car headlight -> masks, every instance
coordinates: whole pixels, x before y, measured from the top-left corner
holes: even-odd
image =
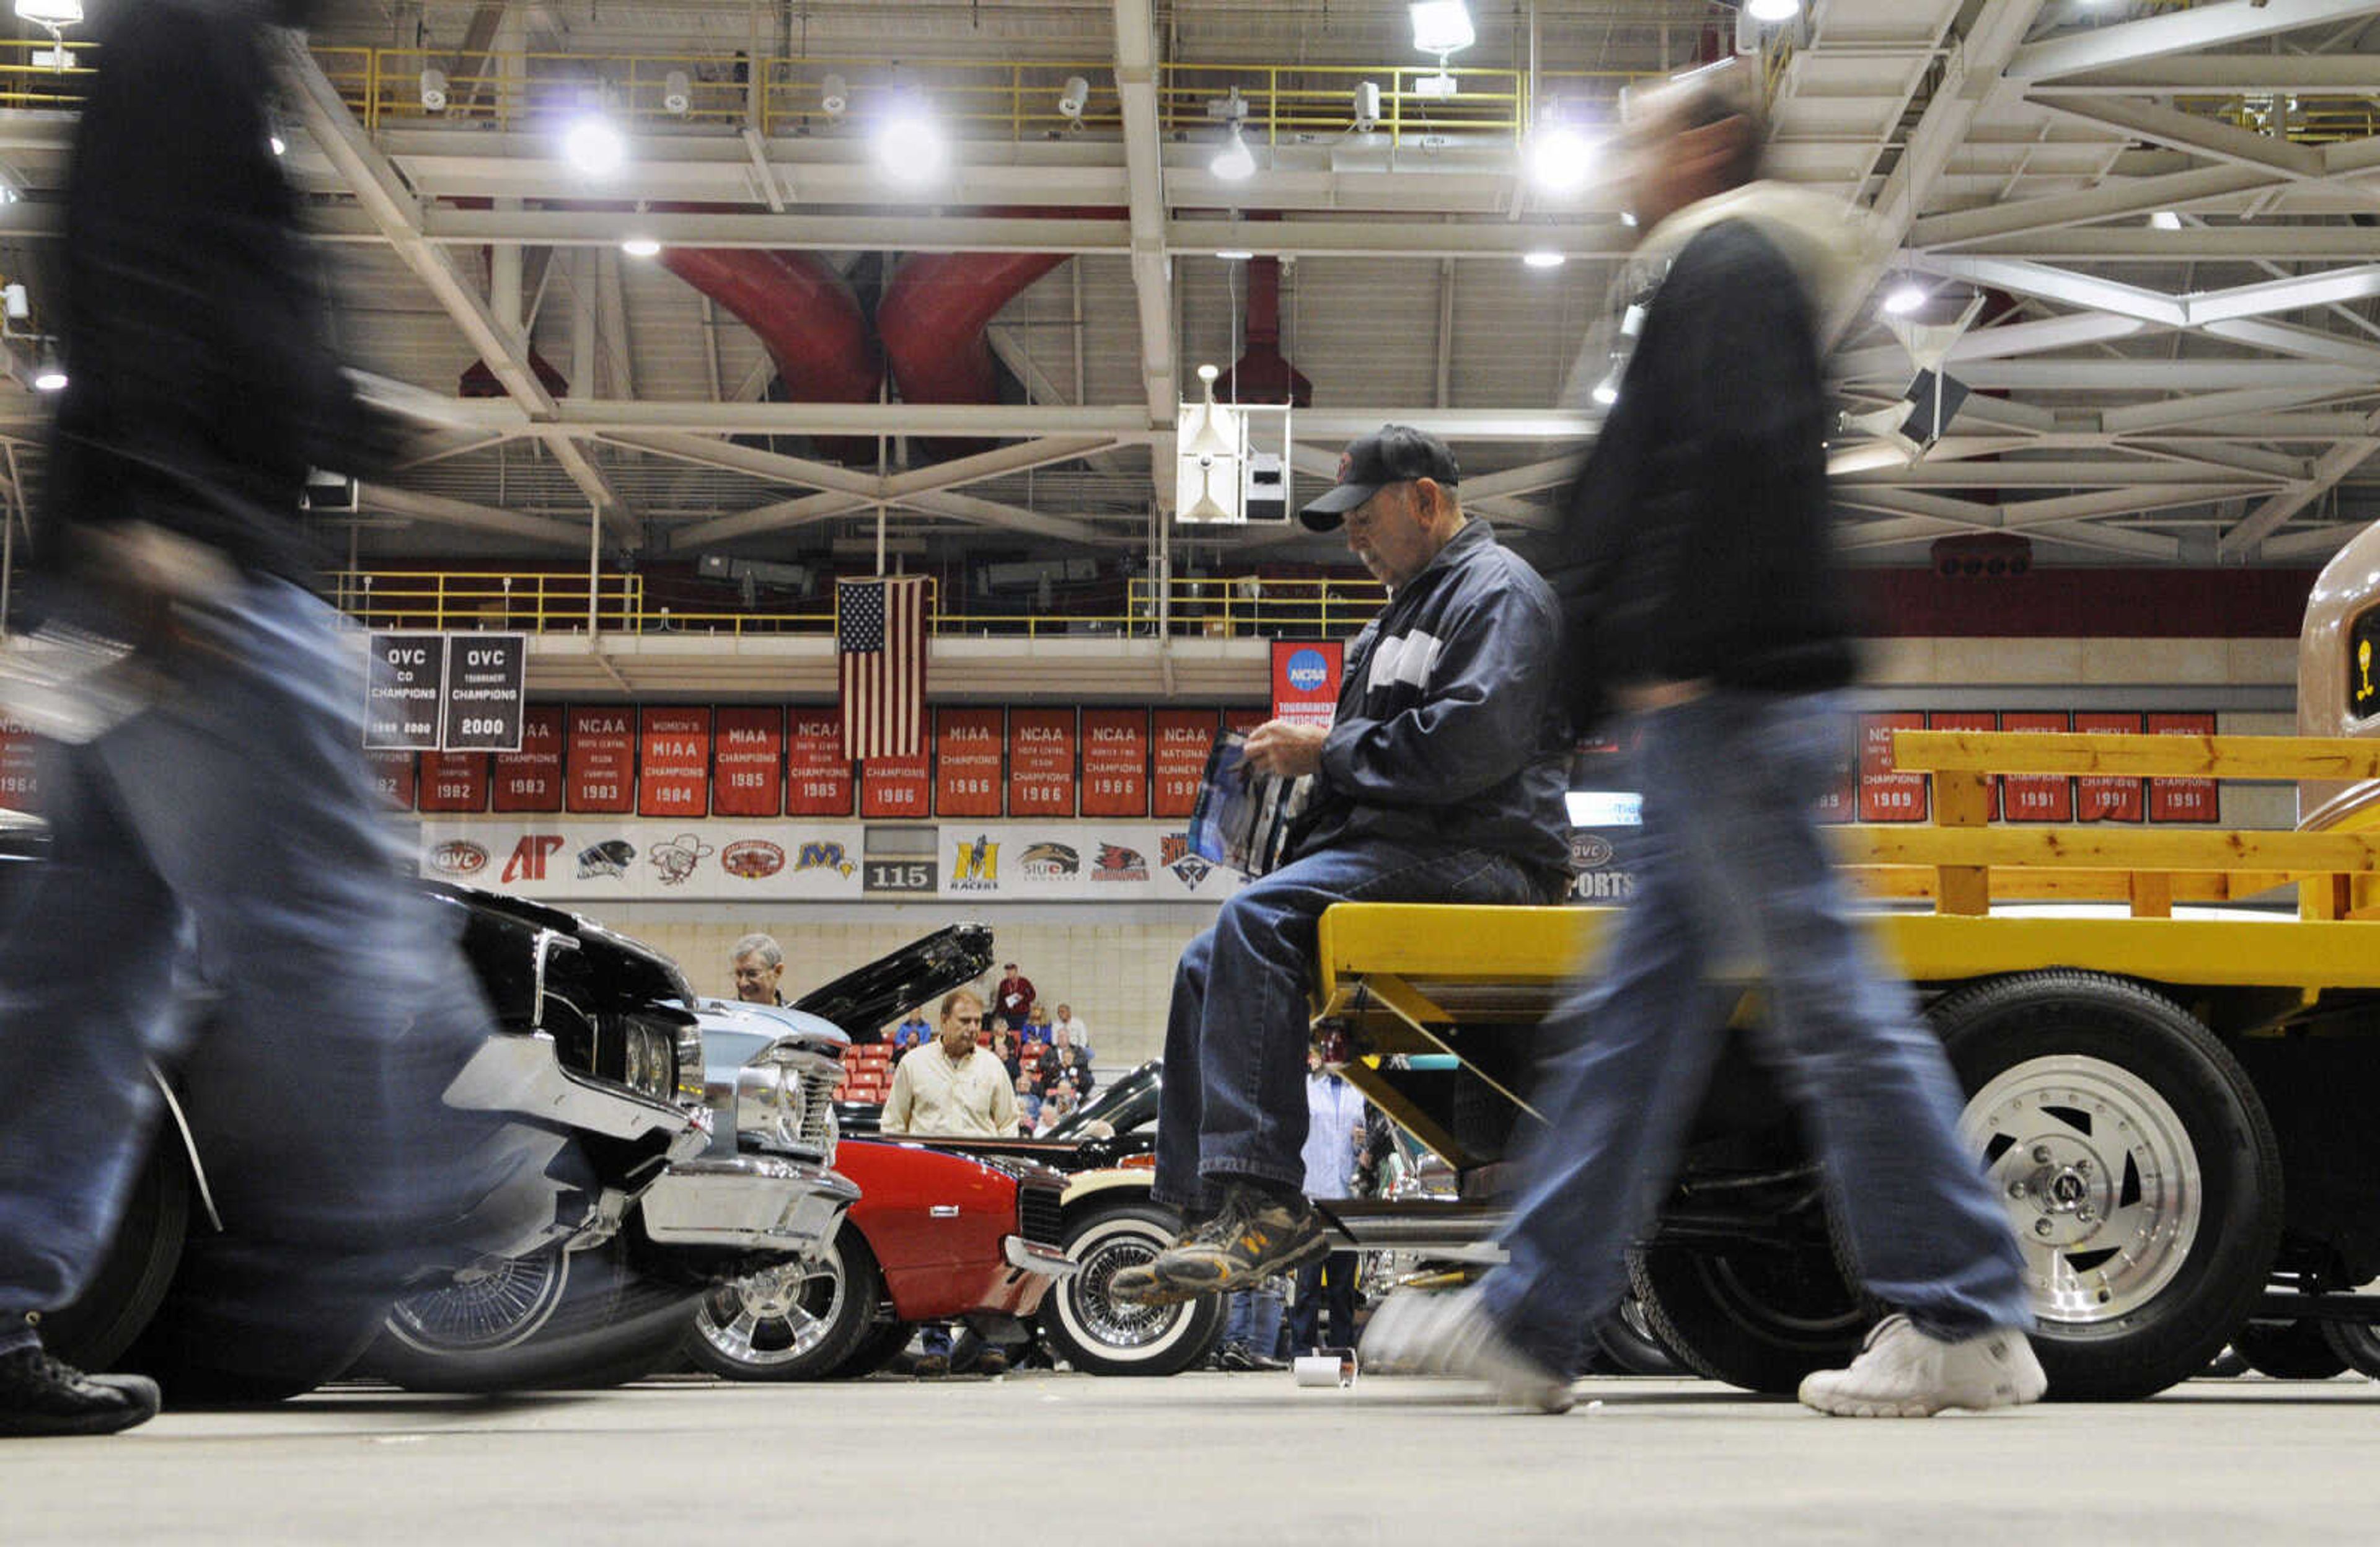
[[[676,1094],[675,1039],[669,1029],[639,1022],[630,1022],[625,1041],[624,1082],[642,1094],[665,1102]]]

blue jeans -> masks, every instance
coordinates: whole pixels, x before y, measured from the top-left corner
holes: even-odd
[[[1305,1087],[1318,923],[1326,907],[1342,901],[1519,904],[1554,901],[1556,883],[1507,856],[1474,849],[1376,844],[1329,848],[1299,859],[1236,893],[1222,905],[1215,926],[1193,938],[1177,967],[1166,1039],[1153,1198],[1176,1208],[1214,1209],[1225,1181],[1245,1176],[1302,1189],[1308,1108]]]
[[[1239,1291],[1231,1296],[1223,1342],[1268,1358],[1275,1356],[1283,1324],[1283,1304],[1278,1279],[1269,1279],[1255,1288]]]
[[[1675,1176],[1685,1133],[1705,1093],[1747,968],[1760,977],[1767,1001],[1752,1049],[1798,1108],[1843,1215],[1866,1288],[1932,1334],[1951,1339],[2032,1321],[2009,1222],[1953,1131],[1963,1101],[1953,1072],[1904,984],[1881,971],[1822,847],[1811,809],[1828,784],[1848,728],[1833,698],[1719,691],[1643,718],[1636,777],[1645,798],[1633,898],[1612,935],[1601,980],[1577,990],[1548,1017],[1536,1105],[1545,1117],[1522,1148],[1523,1197],[1504,1239],[1511,1261],[1485,1280],[1487,1309],[1519,1346],[1555,1370],[1575,1370],[1588,1328],[1617,1304],[1624,1286],[1623,1252],[1645,1229]]]
[[[157,1130],[162,1103],[147,1066],[178,1073],[225,1235],[193,1207],[192,1244],[212,1254],[213,1278],[188,1272],[176,1293],[197,1335],[250,1347],[281,1335],[273,1317],[364,1318],[478,1195],[481,1119],[443,1109],[440,1094],[492,1028],[491,1015],[453,939],[450,912],[424,897],[369,778],[361,746],[361,661],[336,643],[331,610],[294,586],[251,580],[237,605],[191,618],[196,643],[176,658],[176,679],[159,702],[84,746],[44,746],[40,775],[52,854],[16,883],[0,936],[0,1352],[37,1341],[27,1316],[73,1300],[104,1255],[148,1143],[180,1140]]]

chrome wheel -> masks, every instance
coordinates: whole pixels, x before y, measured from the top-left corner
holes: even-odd
[[[2199,1236],[2203,1201],[2199,1157],[2180,1116],[2152,1084],[2121,1066],[2085,1055],[2034,1057],[2009,1067],[1980,1089],[1965,1106],[1958,1130],[2007,1210],[2024,1258],[2034,1309],[2042,1322],[2085,1325],[2117,1321],[2141,1310],[2172,1282]]]
[[[432,1354],[480,1353],[510,1348],[542,1329],[563,1299],[570,1271],[570,1255],[555,1248],[524,1258],[485,1258],[456,1273],[450,1285],[401,1299],[393,1307],[385,1326],[396,1338],[415,1349]]]
[[[700,1298],[695,1323],[698,1334],[719,1356],[738,1365],[758,1368],[780,1367],[812,1353],[826,1337],[844,1309],[846,1278],[840,1251],[832,1244],[815,1261],[789,1262],[713,1288]]]
[[[1164,1337],[1185,1314],[1185,1304],[1149,1306],[1115,1300],[1108,1286],[1118,1272],[1152,1262],[1160,1249],[1160,1243],[1144,1235],[1128,1232],[1107,1233],[1092,1244],[1077,1275],[1059,1285],[1057,1293],[1065,1298],[1067,1317],[1087,1339],[1109,1349],[1125,1351],[1141,1348]]]

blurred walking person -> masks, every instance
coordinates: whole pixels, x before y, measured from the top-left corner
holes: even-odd
[[[275,23],[298,24],[300,6],[251,0],[147,0],[106,7],[78,129],[55,302],[70,384],[61,396],[35,540],[45,627],[132,649],[107,689],[117,708],[43,747],[39,781],[53,847],[0,927],[0,1433],[101,1432],[131,1426],[157,1410],[158,1386],[141,1378],[85,1376],[42,1351],[39,1321],[81,1290],[108,1246],[160,1115],[147,1062],[181,1073],[194,1126],[212,1111],[241,1114],[209,1180],[228,1233],[188,1249],[159,1368],[299,1388],[332,1373],[374,1330],[396,1285],[474,1195],[468,1132],[438,1098],[490,1029],[487,1007],[381,810],[361,749],[364,687],[358,654],[336,642],[334,614],[303,587],[320,565],[298,524],[299,495],[310,465],[367,473],[376,435],[328,350],[298,200],[269,147]]]
[[[1756,79],[1735,64],[1694,73],[1629,104],[1632,193],[1644,238],[1627,280],[1636,347],[1570,504],[1567,566],[1551,577],[1564,599],[1573,713],[1582,729],[1622,709],[1633,715],[1643,812],[1635,889],[1596,981],[1552,1016],[1536,1104],[1547,1118],[1522,1153],[1523,1195],[1505,1238],[1510,1262],[1462,1295],[1392,1301],[1366,1334],[1375,1366],[1481,1378],[1512,1404],[1563,1410],[1587,1331],[1614,1308],[1624,1287],[1622,1256],[1666,1193],[1750,965],[1767,1000],[1755,1049],[1798,1106],[1840,1204],[1864,1287],[1892,1310],[1850,1369],[1810,1375],[1802,1400],[1830,1414],[1906,1417],[2034,1402],[2046,1383],[2023,1334],[2032,1317],[2009,1222],[1954,1135],[1961,1090],[1906,987],[1882,973],[1820,843],[1812,816],[1845,736],[1840,689],[1854,669],[1840,582],[1829,553],[1818,323],[1859,255],[1838,209],[1755,180],[1761,144]]]

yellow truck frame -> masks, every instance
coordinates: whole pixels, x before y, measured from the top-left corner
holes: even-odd
[[[2199,1370],[2226,1344],[2380,1371],[2380,1300],[2343,1293],[2380,1273],[2380,833],[1992,826],[1994,776],[2023,774],[2287,781],[2328,793],[2325,813],[2380,813],[2351,792],[2380,790],[2380,742],[2351,737],[2177,737],[1902,732],[1896,736],[1896,766],[1932,776],[1931,823],[1831,829],[1839,863],[1876,905],[1880,948],[1916,987],[1971,1095],[1961,1132],[2004,1198],[2025,1255],[2053,1389],[2070,1395],[2144,1395]],[[1320,920],[1318,1029],[1365,1093],[1461,1174],[1476,1228],[1492,1233],[1505,1139],[1525,1119],[1535,1025],[1599,945],[1613,910],[1342,904]],[[1801,1373],[1849,1350],[1872,1317],[1783,1102],[1740,1056],[1725,1066],[1679,1187],[1630,1266],[1647,1320],[1691,1366],[1754,1389],[1790,1390]],[[1735,1014],[1757,1015],[1756,990]]]

